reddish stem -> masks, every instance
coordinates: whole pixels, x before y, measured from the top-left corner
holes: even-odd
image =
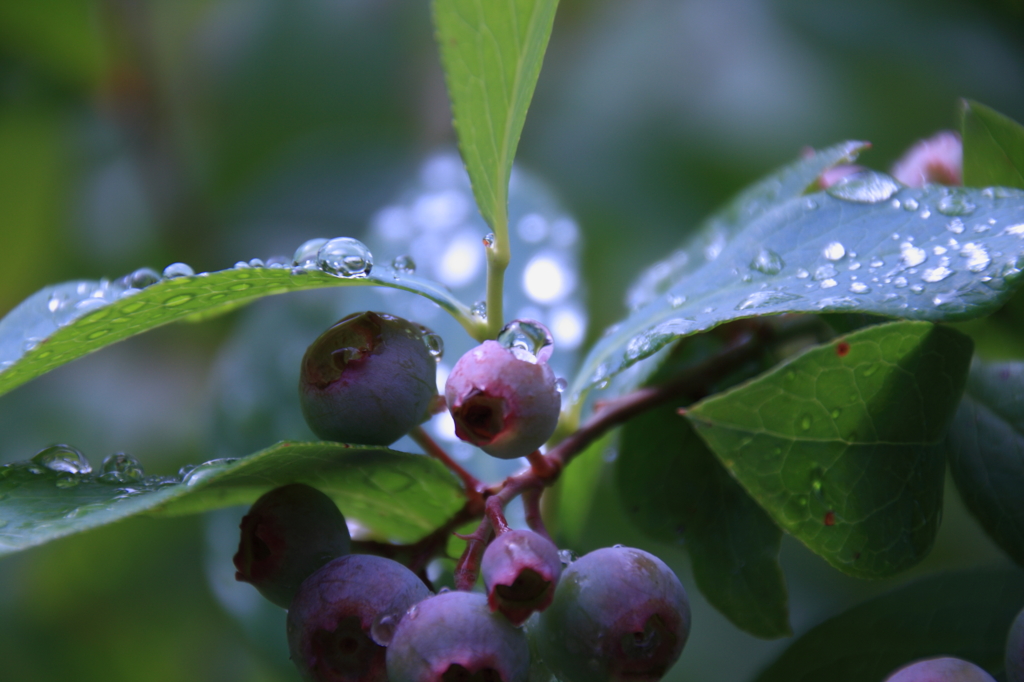
[[[467,541],[467,546],[456,565],[454,573],[456,590],[469,591],[473,589],[479,574],[481,558],[491,537],[492,529],[490,520],[485,517],[474,532],[466,536],[459,536]]]
[[[559,474],[560,463],[555,461],[536,450],[526,456],[534,473],[539,477],[543,479],[553,479]]]
[[[542,536],[550,541],[551,538],[547,531],[542,516],[540,503],[543,490],[540,488],[531,488],[526,490],[522,493],[522,497],[527,525],[535,532]]]
[[[440,461],[461,479],[466,490],[467,498],[472,501],[482,501],[485,488],[481,482],[452,459],[421,426],[417,426],[409,434],[418,445],[429,455]]]

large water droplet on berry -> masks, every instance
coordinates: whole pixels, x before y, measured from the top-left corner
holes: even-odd
[[[346,237],[331,239],[319,248],[317,255],[317,262],[320,268],[329,274],[344,278],[364,277],[370,273],[373,263],[372,254],[366,246],[358,240]]]
[[[502,329],[497,338],[498,343],[511,350],[525,351],[541,362],[546,362],[553,351],[553,339],[547,327],[537,322],[529,320],[513,320]]]
[[[91,473],[92,469],[91,465],[82,453],[73,447],[62,444],[58,444],[46,448],[38,452],[31,458],[31,462],[35,465],[54,472],[82,475]]]

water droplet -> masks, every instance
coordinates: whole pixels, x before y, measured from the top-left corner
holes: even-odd
[[[141,290],[159,282],[161,279],[160,274],[153,269],[144,267],[136,270],[124,278],[124,282],[127,287]]]
[[[805,279],[809,277],[809,272],[803,268],[799,268],[796,272],[796,277],[799,279]]]
[[[889,199],[900,189],[900,185],[891,177],[885,174],[873,171],[863,171],[845,177],[826,189],[827,193],[836,198],[857,203],[875,203]]]
[[[810,429],[812,425],[813,421],[811,415],[805,415],[801,417],[800,425],[801,429],[805,431]]]
[[[470,309],[471,314],[485,322],[487,319],[487,308],[486,301],[482,300],[479,300],[472,305]]]
[[[928,219],[931,215],[931,214],[930,210],[926,207],[924,208],[923,208],[919,214],[919,217],[923,219]]]
[[[819,281],[829,279],[835,277],[838,271],[836,269],[831,263],[829,263],[818,267],[815,271],[813,278],[815,281]]]
[[[239,261],[234,264],[233,269],[238,270],[247,270],[251,267],[248,262],[244,261]]]
[[[859,294],[865,294],[871,292],[871,288],[867,285],[862,282],[852,282],[849,288],[852,293]]]
[[[346,237],[339,237],[324,243],[317,252],[317,263],[321,269],[330,274],[344,278],[366,277],[370,272],[373,264],[373,257],[368,248],[360,241]]]
[[[835,279],[829,278],[821,281],[820,286],[821,289],[827,289],[835,287],[838,283]]]
[[[768,249],[761,249],[750,263],[750,268],[767,275],[773,275],[777,274],[784,268],[785,264],[780,255]]]
[[[230,465],[237,461],[237,458],[222,458],[220,459],[215,459],[193,467],[189,466],[183,467],[179,472],[181,475],[181,483],[190,487],[198,484],[204,482],[222,471]]]
[[[190,277],[195,275],[194,270],[189,265],[179,262],[171,264],[164,268],[162,278],[169,279],[184,277]]]
[[[398,623],[399,619],[392,615],[381,615],[374,619],[371,625],[370,634],[374,642],[380,646],[387,647],[393,638],[395,629]]]
[[[878,268],[884,266],[884,261],[878,258],[874,258],[868,265],[872,268]]]
[[[817,202],[809,198],[805,200],[804,205],[807,210],[815,210],[818,206]]]
[[[317,255],[321,247],[330,240],[323,238],[315,238],[303,242],[295,251],[292,261],[293,265],[300,268],[318,267]]]
[[[765,290],[750,294],[745,298],[736,306],[735,310],[745,310],[765,307],[771,305],[779,304],[802,298],[802,296],[778,290]]]
[[[415,274],[416,268],[416,264],[413,258],[408,255],[401,255],[394,258],[392,262],[392,266],[395,271],[402,274],[409,275]]]
[[[937,210],[941,213],[948,216],[960,216],[969,215],[974,212],[976,206],[969,199],[967,193],[960,190],[952,190],[948,195],[941,197],[936,206]]]
[[[142,466],[134,456],[123,452],[119,452],[106,457],[102,463],[98,480],[105,483],[119,484],[138,481],[143,479],[144,473]]]
[[[61,475],[56,479],[55,484],[57,488],[65,489],[77,486],[79,482],[79,478],[77,476],[65,475]]]
[[[578,559],[578,555],[571,550],[567,549],[562,549],[558,551],[558,555],[561,563],[566,566],[574,562]]]
[[[271,269],[283,269],[286,267],[291,265],[291,260],[284,256],[278,255],[269,257],[266,260],[266,266]]]
[[[422,337],[423,341],[426,346],[429,353],[438,362],[442,359],[444,352],[444,343],[442,338],[439,334],[426,330]]]
[[[483,239],[483,243],[486,248],[492,248],[496,240],[496,235],[493,233],[488,233]]]
[[[906,278],[902,276],[894,278],[893,282],[894,286],[898,288],[904,288],[909,284]]]
[[[910,288],[913,293],[919,294],[923,292],[924,291],[924,287],[920,285],[914,285],[910,287]]]
[[[556,381],[555,385],[556,389],[559,393],[563,393],[567,388],[568,384],[565,378],[560,377]]]
[[[953,271],[946,267],[941,265],[934,268],[925,269],[922,275],[922,279],[926,282],[931,283],[942,281],[954,273]]]
[[[89,474],[92,470],[91,465],[82,453],[69,445],[58,444],[42,449],[31,458],[31,462],[38,466],[51,471],[80,475]]]
[[[926,261],[927,255],[923,248],[916,247],[908,241],[900,244],[901,258],[901,264],[905,267],[915,267]]]
[[[410,620],[415,620],[418,616],[419,612],[418,605],[414,605],[410,607],[406,613],[405,617]]]
[[[967,268],[970,272],[975,273],[984,271],[991,263],[991,259],[985,247],[971,242],[964,244],[958,255],[967,259]]]
[[[963,222],[959,218],[955,218],[949,222],[946,227],[947,230],[955,234],[962,234],[965,228]]]
[[[846,254],[845,246],[839,242],[830,242],[823,250],[823,254],[826,259],[832,261],[836,261],[842,259]]]
[[[538,322],[530,320],[512,320],[502,329],[497,338],[498,343],[514,352],[518,349],[534,357],[541,362],[546,362],[553,351],[553,339],[548,329]]]
[[[918,202],[912,198],[908,198],[903,201],[903,206],[904,210],[909,211],[916,211],[919,206]]]
[[[667,294],[666,299],[669,304],[673,309],[681,306],[685,303],[687,299],[685,295],[681,295]]]

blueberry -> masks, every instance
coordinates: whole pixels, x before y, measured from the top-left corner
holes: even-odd
[[[684,588],[669,567],[656,557],[641,550],[617,546],[597,550],[580,558],[564,570],[550,607],[540,615],[533,630],[537,647],[543,660],[563,682],[605,682],[609,680],[652,681],[660,679],[678,659],[690,631],[690,609]]]
[[[562,567],[557,548],[550,540],[530,530],[513,530],[504,533],[495,538],[487,548],[481,561],[481,570],[491,611],[499,610],[513,625],[520,625],[534,612],[544,610],[551,603]]]
[[[557,426],[561,401],[554,374],[547,363],[527,353],[507,348],[495,341],[486,341],[461,357],[449,375],[445,388],[445,396],[454,421],[458,437],[479,447],[496,458],[511,459],[528,455],[549,439]]]
[[[233,559],[237,580],[251,583],[267,599],[287,609],[303,581],[327,562],[350,552],[350,535],[344,518],[331,498],[306,484],[290,484],[273,490],[260,497],[240,522],[241,536],[238,550]]]
[[[919,661],[899,669],[889,676],[884,682],[995,682],[994,678],[985,671],[972,663],[957,658],[943,657]]]
[[[1022,609],[1013,622],[1010,629],[1006,645],[1005,664],[1008,682],[1024,682],[1024,609]]]
[[[514,627],[502,616],[490,612],[484,594],[457,591],[443,593],[417,604],[399,623],[387,652],[387,670],[391,682],[526,682],[530,665],[529,644],[523,630]]]
[[[423,328],[400,318],[382,313],[364,312],[343,318],[314,341],[307,350],[301,364],[299,389],[302,411],[312,431],[321,439],[368,445],[390,445],[426,419],[436,392],[436,363],[425,342]]]
[[[431,595],[430,591],[412,571],[392,560],[370,555],[347,555],[328,563],[304,582],[291,605],[287,619],[287,633],[291,658],[305,679],[320,682],[388,682],[385,662],[386,648],[373,639],[377,630],[388,621],[397,622],[409,607]]]

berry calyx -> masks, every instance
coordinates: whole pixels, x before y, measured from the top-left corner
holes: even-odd
[[[972,663],[961,659],[950,657],[943,657],[918,661],[899,669],[886,678],[885,682],[995,682],[994,678],[984,670]]]
[[[552,601],[562,568],[557,548],[550,540],[535,532],[528,530],[513,530],[498,535],[488,546],[481,561],[481,570],[491,611],[499,611],[514,625],[521,625],[532,613],[546,609]]]
[[[432,594],[422,581],[406,567],[392,560],[372,555],[348,555],[334,560],[309,577],[302,585],[288,611],[287,632],[291,658],[305,679],[320,682],[387,682],[386,649],[374,639],[375,632],[386,621],[397,622],[409,608]]]
[[[369,445],[390,445],[427,418],[436,392],[436,362],[428,347],[427,332],[421,327],[398,317],[381,313],[366,312],[348,315],[326,331],[309,346],[302,360],[299,387],[302,411],[312,431],[321,439]]]
[[[511,459],[526,456],[538,448],[551,437],[557,425],[561,401],[554,374],[546,361],[551,349],[546,348],[544,353],[536,355],[517,347],[507,347],[496,341],[487,340],[461,357],[448,377],[445,388],[446,401],[455,423],[456,434],[459,438],[479,447],[488,454],[498,458]]]
[[[251,583],[264,597],[283,608],[287,608],[304,580],[329,561],[350,552],[350,535],[344,518],[333,501],[327,495],[305,484],[289,484],[275,489],[261,496],[252,506],[240,523],[241,536],[238,550],[233,558],[237,580]]]
[[[387,668],[390,682],[526,682],[530,664],[529,646],[525,633],[511,625],[502,615],[490,613],[485,596],[478,593],[457,591],[439,594],[421,602],[411,609],[399,623],[387,651]]]
[[[643,682],[659,680],[677,660],[689,635],[690,611],[685,590],[671,569],[655,556],[641,550],[623,547],[596,549],[564,569],[551,605],[537,620],[535,642],[544,661],[562,682],[605,682],[609,680]]]

